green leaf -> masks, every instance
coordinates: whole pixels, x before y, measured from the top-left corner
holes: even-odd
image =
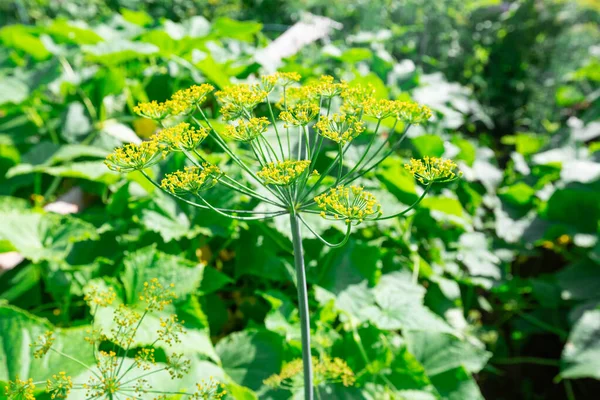
[[[32,34],[36,29],[21,25],[9,25],[0,29],[0,39],[7,47],[16,49],[24,52],[39,61],[46,59],[52,55],[46,48],[40,39]]]
[[[129,22],[141,26],[145,26],[153,22],[153,18],[149,14],[142,10],[132,10],[124,8],[120,8],[120,12],[124,19]]]
[[[340,58],[343,62],[350,63],[352,64],[370,59],[373,57],[372,51],[367,48],[352,48],[343,52]]]
[[[414,147],[420,156],[421,157],[441,157],[445,150],[444,146],[444,142],[440,136],[436,135],[423,135],[412,139],[411,140]]]
[[[204,269],[203,278],[199,290],[203,295],[209,294],[214,292],[220,289],[226,285],[235,282],[235,281],[225,274],[212,267],[207,267]]]
[[[108,66],[112,66],[134,60],[144,58],[159,51],[158,47],[150,43],[136,42],[121,39],[119,40],[112,40],[108,42],[101,42],[94,45],[86,45],[82,46],[82,50],[87,54],[87,59],[92,62],[97,62]]]
[[[220,17],[215,20],[212,27],[214,35],[218,37],[224,37],[238,39],[238,40],[250,42],[254,40],[255,35],[262,30],[262,24],[254,21],[238,21],[225,17]]]
[[[29,94],[29,88],[26,83],[17,78],[11,77],[2,77],[0,80],[0,106],[8,103],[19,104],[28,98]]]
[[[598,228],[598,223],[600,219],[600,192],[587,187],[579,187],[577,188],[568,188],[556,190],[548,201],[545,209],[540,212],[541,217],[551,221],[571,226],[582,232],[589,233],[596,233]],[[585,213],[577,212],[573,210],[585,210]]]
[[[55,38],[62,42],[72,43],[80,45],[95,44],[104,40],[103,38],[87,27],[76,26],[63,19],[58,19],[53,21],[51,25],[47,27],[47,32]]]
[[[79,360],[86,365],[93,365],[94,359],[92,347],[83,339],[87,335],[86,330],[90,327],[81,327],[73,329],[59,329],[52,326],[47,320],[36,317],[24,311],[12,306],[0,306],[0,355],[0,380],[9,380],[14,379],[18,376],[22,379],[31,378],[35,381],[45,380],[62,370],[72,377],[85,369],[79,364],[51,351],[40,359],[34,358],[30,344],[36,341],[38,337],[48,331],[55,331],[55,339],[53,348]]]
[[[245,275],[252,275],[264,278],[269,280],[288,281],[293,281],[294,277],[293,271],[288,268],[289,263],[282,254],[281,248],[278,242],[273,236],[279,234],[270,227],[265,227],[262,231],[258,229],[241,230],[235,252],[244,256],[235,258],[235,278]]]
[[[463,400],[467,399],[472,400],[484,400],[484,399],[475,380],[466,372],[464,368],[459,367],[435,376],[431,378],[434,385],[444,400]]]
[[[263,385],[262,381],[275,373],[279,373],[283,360],[283,341],[281,337],[275,333],[268,331],[246,331],[234,333],[221,340],[216,347],[217,352],[221,359],[222,365],[227,374],[237,383],[255,390],[259,388]]]
[[[491,353],[487,352],[483,346],[477,347],[470,343],[459,339],[452,335],[444,333],[423,331],[407,331],[402,335],[405,337],[407,344],[409,350],[423,366],[430,377],[453,369],[459,367],[463,367],[467,372],[476,373],[482,370],[491,356]]]
[[[600,299],[600,265],[587,257],[578,260],[560,271],[556,274],[557,282],[565,298],[576,300],[593,300]]]
[[[521,206],[525,206],[529,205],[532,201],[534,197],[536,192],[533,188],[523,182],[519,182],[513,185],[505,187],[499,190],[499,197],[504,200],[514,205]]]
[[[0,218],[3,222],[0,226],[0,237],[8,241],[25,257],[35,262],[42,260],[63,260],[69,253],[74,243],[89,240],[98,240],[98,235],[96,229],[93,225],[71,216],[63,216],[54,214],[26,213],[0,213]]]
[[[156,278],[165,286],[175,283],[174,291],[178,296],[179,299],[184,299],[195,292],[198,288],[203,278],[204,266],[179,257],[163,253],[157,250],[155,244],[128,254],[123,261],[124,266],[124,270],[122,278],[129,304],[138,304],[138,294],[144,289],[144,283]]]
[[[570,333],[562,354],[561,361],[561,371],[560,376],[565,379],[589,378],[600,379],[600,310],[591,310],[585,312],[575,325]]]
[[[561,86],[557,89],[556,94],[556,102],[558,106],[563,107],[569,107],[581,102],[585,100],[585,96],[577,87],[570,85],[565,86]]]

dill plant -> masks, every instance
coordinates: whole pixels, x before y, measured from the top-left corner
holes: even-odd
[[[428,107],[412,102],[375,98],[372,87],[336,82],[328,75],[312,83],[300,85],[301,76],[293,72],[280,72],[262,77],[258,83],[232,85],[214,93],[220,106],[219,112],[226,124],[224,129],[216,130],[201,106],[215,89],[209,84],[196,85],[177,92],[167,101],[160,103],[154,101],[140,104],[133,109],[138,115],[157,121],[163,129],[139,145],[129,144],[115,150],[105,161],[109,169],[121,172],[139,171],[160,190],[192,206],[238,220],[249,221],[263,220],[288,215],[294,252],[303,356],[302,362],[305,399],[313,400],[313,369],[311,361],[310,328],[302,233],[302,226],[324,244],[333,248],[342,246],[348,241],[353,227],[364,222],[400,217],[416,207],[433,185],[454,180],[460,176],[453,161],[431,157],[411,161],[404,166],[425,186],[421,196],[412,205],[400,212],[385,215],[375,196],[356,183],[400,147],[410,126],[426,122],[433,115]],[[206,200],[205,192],[217,185],[221,185],[264,204],[266,211],[223,208]],[[326,242],[306,220],[307,214],[316,214],[327,220],[338,221],[345,226],[343,239],[336,243]],[[183,170],[166,174],[161,181],[152,179],[147,170],[174,152],[183,152],[189,165]],[[210,164],[200,147],[208,137],[228,156],[228,161],[219,166]],[[349,163],[347,153],[355,138],[366,134],[369,120],[374,127],[358,161]],[[246,179],[236,179],[223,170],[232,164],[240,168]],[[386,119],[393,119],[393,126],[383,135],[382,122]],[[266,134],[270,127],[274,132],[274,139],[269,140]],[[324,150],[331,146],[336,151],[332,157]],[[327,166],[320,172],[315,168],[323,163]],[[229,142],[239,142],[231,147]]]
[[[160,328],[155,332],[156,338],[153,343],[142,348],[134,348],[135,337],[146,316],[152,311],[163,311],[177,296],[173,290],[174,284],[163,285],[156,278],[144,283],[144,289],[139,295],[139,300],[144,306],[143,310],[122,304],[117,306],[114,313],[114,326],[109,333],[95,327],[94,321],[84,340],[92,347],[95,364],[90,366],[54,347],[54,332],[48,331],[31,344],[35,358],[43,358],[48,352],[53,352],[84,367],[89,374],[89,380],[82,382],[76,382],[62,370],[45,381],[35,382],[31,379],[9,381],[5,389],[8,400],[35,400],[36,387],[42,386],[51,399],[66,399],[73,390],[82,390],[86,399],[104,399],[108,400],[153,398],[157,400],[161,400],[174,395],[192,400],[220,400],[226,395],[225,386],[211,378],[196,384],[196,390],[190,393],[181,391],[169,392],[153,388],[152,381],[155,374],[167,372],[173,381],[181,379],[190,371],[191,363],[180,353],[169,353],[165,363],[157,363],[154,346],[158,344],[168,347],[180,341],[180,336],[184,334],[184,328],[175,315],[160,319]],[[117,296],[112,288],[103,289],[92,287],[87,290],[84,299],[96,317],[99,308],[111,306],[115,301]]]

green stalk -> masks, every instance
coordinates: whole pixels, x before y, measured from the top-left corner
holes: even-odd
[[[297,282],[298,302],[301,327],[301,334],[302,352],[304,376],[304,400],[314,400],[313,380],[310,338],[310,326],[307,291],[305,267],[299,216],[298,216],[295,211],[290,214],[291,229],[295,263]]]

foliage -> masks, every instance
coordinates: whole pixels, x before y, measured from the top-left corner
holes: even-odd
[[[419,184],[403,165],[424,156],[454,159],[464,176],[447,187],[433,187],[416,211],[404,218],[361,223],[344,248],[330,249],[311,237],[304,240],[307,264],[314,354],[318,360],[343,360],[356,377],[353,387],[334,382],[321,386],[322,398],[410,399],[585,398],[597,390],[600,186],[598,100],[598,11],[593,2],[550,1],[484,2],[437,2],[266,2],[252,10],[236,7],[166,16],[159,2],[101,3],[99,12],[47,12],[44,6],[91,4],[95,2],[38,2],[40,9],[11,7],[1,16],[23,23],[0,27],[0,256],[19,254],[26,259],[0,276],[0,339],[0,381],[45,382],[64,371],[75,382],[83,367],[49,352],[44,360],[35,359],[27,345],[49,330],[55,330],[54,346],[70,356],[85,346],[85,329],[92,321],[84,297],[91,282],[113,288],[120,303],[139,308],[138,294],[145,281],[175,282],[178,299],[168,309],[184,323],[187,334],[173,348],[191,360],[193,381],[213,378],[225,384],[229,399],[290,398],[296,390],[274,389],[263,382],[301,356],[291,244],[285,220],[262,223],[229,220],[164,196],[136,171],[121,175],[104,167],[103,159],[123,143],[139,143],[155,134],[159,124],[135,115],[135,104],[166,101],[173,92],[206,82],[225,92],[230,83],[259,83],[258,77],[275,67],[254,56],[277,36],[278,23],[289,24],[305,9],[335,18],[345,24],[331,39],[307,46],[283,61],[280,71],[301,73],[304,84],[316,83],[321,75],[331,75],[353,85],[373,85],[377,98],[423,103],[433,110],[431,122],[414,128],[394,153],[362,182],[388,212],[399,212],[420,198]],[[206,193],[206,199],[227,208],[266,212],[249,197],[216,186]],[[325,240],[341,241],[344,225],[315,216],[307,219]],[[185,167],[185,154],[179,151],[149,170],[153,179]],[[151,345],[162,316],[148,315],[136,339],[136,349]],[[361,133],[343,158],[347,169],[357,163],[369,144],[369,134]],[[202,144],[207,162],[221,166],[228,158],[208,138]],[[218,131],[225,129],[217,119],[217,102],[210,96],[202,109]],[[108,306],[93,318],[109,330],[116,309]],[[234,132],[244,136],[264,127],[257,123]],[[86,367],[93,365],[93,354],[77,354]],[[330,161],[338,151],[334,143],[323,149]],[[226,172],[241,180],[247,173],[234,167]],[[275,140],[272,123],[262,134]],[[371,132],[378,121],[366,120],[366,132]],[[57,216],[66,206],[78,213]],[[381,131],[392,132],[392,125],[384,121]],[[323,172],[328,166],[323,161],[313,168]],[[263,103],[260,115],[270,116]]]

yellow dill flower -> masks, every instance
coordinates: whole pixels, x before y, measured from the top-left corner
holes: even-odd
[[[280,113],[279,118],[288,124],[298,126],[305,126],[313,120],[319,115],[320,109],[319,105],[314,102],[305,101],[289,106],[288,110]]]
[[[452,160],[434,157],[425,157],[422,159],[411,159],[410,162],[404,165],[407,170],[414,175],[416,179],[422,183],[427,185],[435,183],[441,183],[450,182],[462,176],[461,172],[456,173],[457,165]]]
[[[167,366],[166,368],[170,375],[172,379],[181,379],[184,375],[188,373],[191,367],[191,361],[184,358],[182,353],[174,353],[169,356],[167,360]]]
[[[341,110],[345,113],[350,114],[359,114],[368,102],[370,102],[375,94],[375,89],[370,83],[365,87],[359,84],[354,86],[346,86],[340,96],[345,100]]]
[[[281,109],[285,109],[286,104],[288,108],[298,104],[309,102],[318,103],[318,98],[319,94],[317,91],[317,85],[307,85],[303,86],[295,86],[286,88],[285,97],[283,95],[277,103],[276,106]]]
[[[426,106],[417,104],[413,102],[399,101],[395,101],[395,107],[394,113],[398,119],[400,119],[410,124],[417,125],[427,121],[432,117],[432,113],[431,109]]]
[[[164,119],[170,115],[170,110],[166,103],[154,101],[149,102],[140,103],[132,109],[137,114],[143,117],[159,121]]]
[[[160,318],[160,325],[161,329],[157,330],[158,339],[164,341],[166,344],[171,345],[174,343],[180,343],[181,341],[179,335],[183,333],[183,327],[181,324],[185,322],[183,320],[180,324],[176,315],[172,315],[166,318]]]
[[[267,127],[270,123],[266,117],[253,117],[247,121],[243,120],[239,120],[236,126],[231,125],[227,125],[222,135],[228,138],[244,142],[250,142],[266,132]]]
[[[332,358],[326,356],[320,359],[316,357],[312,357],[314,380],[316,386],[329,383],[341,383],[345,386],[350,386],[354,384],[355,380],[355,375],[345,361],[339,358]],[[275,374],[266,379],[263,383],[268,386],[275,388],[284,386],[293,388],[297,386],[301,388],[302,384],[301,378],[303,371],[303,366],[302,359],[296,359],[284,364],[279,374]]]
[[[272,91],[275,85],[279,84],[284,87],[288,86],[296,82],[300,81],[301,75],[295,72],[278,72],[269,75],[261,76],[262,89],[269,93]]]
[[[397,107],[397,103],[394,101],[386,99],[381,99],[379,100],[372,98],[366,101],[364,105],[364,114],[371,117],[381,120],[389,117],[396,114]]]
[[[175,101],[179,101],[188,103],[192,106],[198,106],[203,103],[207,96],[215,89],[213,85],[207,84],[203,84],[199,85],[194,85],[186,89],[179,90],[172,95],[171,99]]]
[[[334,114],[330,117],[322,117],[315,125],[319,133],[323,136],[337,143],[344,145],[350,142],[364,131],[364,125],[356,116],[343,114]]]
[[[196,392],[191,395],[191,398],[196,399],[210,399],[219,400],[223,398],[227,393],[225,389],[225,385],[217,381],[211,376],[208,381],[203,380],[196,385],[197,389]]]
[[[25,381],[21,380],[17,377],[14,381],[8,381],[8,385],[5,387],[5,392],[9,400],[35,400],[34,391],[35,393],[35,385],[32,378]]]
[[[221,112],[225,120],[230,120],[242,117],[249,117],[253,109],[259,104],[265,101],[268,93],[256,85],[251,86],[243,84],[228,87],[220,91],[216,92],[216,96],[223,105],[221,108]]]
[[[44,334],[39,336],[35,342],[29,345],[35,350],[33,354],[35,358],[42,358],[49,351],[52,346],[54,342],[54,335],[52,331],[48,331]]]
[[[262,170],[257,173],[258,176],[264,180],[266,184],[270,184],[282,186],[288,185],[294,182],[309,166],[311,162],[310,160],[292,161],[294,160],[287,160],[275,163],[271,162],[264,166]]]
[[[165,157],[164,152],[159,143],[155,141],[144,141],[138,145],[134,144],[127,144],[122,147],[115,149],[113,153],[109,154],[104,162],[110,170],[121,172],[129,172],[144,169],[156,164]]]
[[[174,284],[172,283],[166,286],[162,285],[157,278],[153,278],[148,282],[144,282],[144,287],[142,292],[139,297],[139,301],[146,302],[146,311],[162,311],[165,307],[173,302],[178,297],[173,290]]]
[[[67,376],[65,372],[59,372],[59,374],[54,374],[51,378],[47,380],[46,388],[46,392],[50,394],[52,400],[53,399],[60,398],[65,399],[69,395],[73,385],[71,377]]]
[[[197,129],[193,127],[188,123],[183,122],[174,126],[161,130],[154,136],[154,140],[157,140],[160,144],[165,146],[167,150],[171,151],[192,150],[196,149],[204,139],[208,136],[209,132],[206,128],[202,127]]]
[[[116,298],[116,294],[113,288],[109,287],[105,290],[100,290],[97,286],[93,286],[86,289],[85,292],[84,300],[90,308],[97,306],[101,307],[105,307],[112,304]]]
[[[102,342],[107,340],[107,338],[100,330],[94,329],[87,329],[86,332],[87,335],[84,338],[84,340],[93,346],[99,345]]]
[[[318,94],[324,98],[332,98],[341,94],[345,90],[347,89],[347,84],[344,82],[335,83],[333,76],[323,75],[315,85],[315,90]]]
[[[156,364],[155,357],[155,350],[152,348],[144,348],[139,350],[135,356],[135,360],[136,366],[143,370],[149,370]]]
[[[375,219],[381,216],[381,206],[376,199],[374,195],[366,191],[362,187],[356,186],[347,187],[340,185],[314,198],[315,202],[323,211],[320,216],[324,216],[330,215],[337,219],[343,220],[348,224],[353,222],[360,223],[367,219]]]
[[[221,170],[216,166],[204,162],[200,167],[194,166],[188,166],[182,171],[177,171],[173,173],[167,174],[161,183],[161,187],[174,194],[180,196],[188,194],[199,195],[200,192],[205,191],[215,186],[222,175]]]

